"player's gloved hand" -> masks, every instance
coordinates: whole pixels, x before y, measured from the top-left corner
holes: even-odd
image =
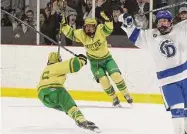
[[[122,22],[125,27],[131,27],[133,24],[133,20],[132,16],[131,16],[127,13],[123,13],[125,14],[120,15],[118,19],[119,22]]]
[[[85,55],[81,54],[77,55],[76,55],[79,59],[84,61],[86,66],[87,62],[87,57]]]
[[[102,12],[100,12],[101,17],[106,21],[109,21],[110,20],[106,15],[103,10]]]

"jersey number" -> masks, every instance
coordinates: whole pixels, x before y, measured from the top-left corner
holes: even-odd
[[[44,72],[42,76],[42,80],[47,79],[49,79],[49,71],[45,71],[47,72]]]

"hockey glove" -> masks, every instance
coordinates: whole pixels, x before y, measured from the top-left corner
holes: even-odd
[[[119,22],[122,22],[125,27],[131,27],[133,24],[133,20],[132,16],[128,15],[130,14],[125,13],[121,15],[120,15],[118,19]]]
[[[81,54],[77,55],[77,56],[79,59],[84,61],[86,66],[87,62],[87,57],[85,55]]]
[[[101,17],[106,21],[110,21],[110,20],[106,15],[103,10],[102,12],[100,12]]]

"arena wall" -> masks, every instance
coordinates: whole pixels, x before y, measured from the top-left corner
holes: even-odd
[[[46,65],[49,52],[53,51],[57,51],[57,46],[31,46],[23,45],[25,46],[17,45],[1,45],[1,85],[2,97],[18,97],[33,98],[37,98],[36,86],[39,80],[40,74]],[[154,62],[149,53],[145,51],[139,49],[131,48],[109,48],[120,69],[129,89],[136,103],[162,103],[162,100],[157,82],[155,71]],[[90,68],[89,64],[81,69],[82,70],[74,74],[69,74],[66,82],[65,87],[76,100],[80,100],[111,101],[109,97],[105,94],[98,83],[94,80]],[[66,47],[77,54],[81,53],[85,54],[85,49],[82,47]],[[70,58],[72,55],[62,49],[61,50],[61,55],[63,60]],[[122,101],[124,101],[123,97],[118,93]],[[115,86],[116,91],[118,91],[116,88]]]

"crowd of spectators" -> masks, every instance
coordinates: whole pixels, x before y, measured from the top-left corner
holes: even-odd
[[[149,16],[148,14],[143,17],[139,14],[144,12],[149,11],[149,6],[150,0],[96,0],[94,12],[95,10],[95,17],[99,23],[103,23],[102,17],[100,15],[100,11],[105,11],[105,12],[109,18],[113,19],[114,29],[111,36],[118,36],[122,35],[123,36],[127,34],[120,28],[122,24],[118,20],[118,16],[123,13],[128,13],[132,15],[136,21],[138,26],[139,26],[143,29],[147,29],[149,21]],[[61,4],[61,0],[50,0],[46,3],[46,7],[40,10],[40,31],[55,41],[62,40],[62,43],[70,46],[78,45],[65,37],[59,32],[60,26],[61,14],[61,10],[60,6]],[[65,16],[68,24],[75,29],[79,29],[83,26],[83,22],[86,17],[92,17],[92,10],[93,12],[92,4],[92,0],[68,0],[65,2],[66,6]],[[1,13],[1,27],[8,26],[12,26],[13,44],[36,44],[36,33],[23,24],[16,21],[6,14]],[[9,0],[10,2],[9,4],[7,0],[2,0],[2,5],[1,9],[5,10],[9,12],[31,26],[36,28],[36,23],[35,16],[34,12],[26,7],[23,0]],[[182,20],[187,18],[187,7],[180,7],[178,11],[177,15],[174,20],[174,25]],[[167,0],[154,0],[153,8],[158,8],[167,5]],[[41,38],[40,44],[53,45],[52,42],[45,38]],[[153,14],[153,23],[155,18]],[[14,1],[14,4],[11,3]],[[8,6],[13,5],[15,6]]]

